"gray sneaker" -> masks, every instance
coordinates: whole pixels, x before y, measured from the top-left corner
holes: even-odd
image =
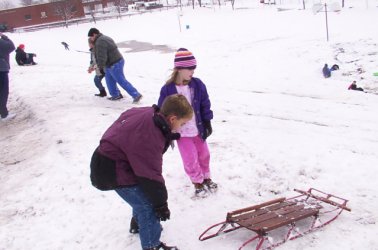
[[[119,96],[113,97],[109,97],[108,100],[115,101],[115,100],[119,100],[123,98],[123,96],[121,93]]]
[[[133,104],[138,104],[143,97],[141,94],[139,95],[133,99]]]

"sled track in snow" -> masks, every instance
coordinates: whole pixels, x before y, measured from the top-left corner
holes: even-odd
[[[146,42],[144,42],[133,40],[129,41],[125,41],[120,43],[116,43],[119,48],[123,48],[130,49],[125,53],[130,53],[147,51],[154,50],[158,51],[161,53],[172,53],[176,51],[176,50],[166,45],[156,45]]]
[[[45,149],[47,145],[44,141],[46,130],[43,121],[37,118],[28,105],[26,105],[19,97],[15,97],[13,93],[8,102],[8,109],[18,115],[15,118],[6,122],[0,122],[0,169],[5,166],[15,165],[41,153]]]

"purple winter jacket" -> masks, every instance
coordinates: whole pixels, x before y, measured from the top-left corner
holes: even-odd
[[[141,107],[139,108],[133,108],[126,111],[112,124],[104,134],[100,142],[98,152],[116,162],[116,175],[118,185],[123,186],[142,185],[142,182],[150,187],[146,192],[146,195],[152,197],[151,200],[156,196],[163,196],[157,201],[151,203],[161,203],[153,205],[159,206],[165,203],[167,199],[165,183],[162,173],[163,154],[167,146],[167,139],[164,135],[161,130],[154,122],[155,109],[152,107]],[[165,119],[159,113],[159,119]],[[154,194],[154,192],[159,192],[159,194]]]
[[[205,84],[198,78],[192,77],[191,81],[189,82],[189,86],[192,98],[192,106],[195,114],[196,122],[197,127],[201,138],[205,138],[205,131],[203,122],[213,120],[213,112],[211,109],[211,105]],[[158,101],[158,105],[160,108],[165,98],[170,95],[177,94],[176,84],[173,82],[168,84],[167,84],[162,87],[160,92],[160,96]]]

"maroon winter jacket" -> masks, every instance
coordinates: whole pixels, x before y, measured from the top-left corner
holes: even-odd
[[[141,185],[142,189],[150,199],[153,205],[158,206],[163,205],[167,200],[167,193],[163,176],[162,175],[162,169],[163,155],[171,141],[171,134],[170,129],[164,117],[156,112],[157,106],[153,107],[147,107],[133,108],[126,111],[110,126],[101,139],[98,151],[103,155],[115,161],[116,161],[116,169],[117,183],[121,186]],[[164,124],[165,132],[159,124]]]

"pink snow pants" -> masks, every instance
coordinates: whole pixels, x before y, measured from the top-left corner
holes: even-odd
[[[184,167],[186,173],[189,177],[192,183],[202,183],[205,179],[210,178],[210,170],[209,166],[210,160],[210,154],[207,143],[200,138],[200,135],[195,137],[181,137],[177,142],[178,147],[181,155]]]

